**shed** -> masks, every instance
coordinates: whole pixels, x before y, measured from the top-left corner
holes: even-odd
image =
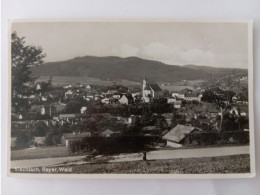
[[[179,124],[176,126],[163,136],[162,138],[167,141],[167,145],[173,147],[181,147],[183,146],[183,142],[186,136],[187,135],[195,132],[200,131],[200,130],[194,127],[190,126],[182,125]]]
[[[90,137],[91,135],[91,133],[89,132],[78,133],[72,132],[74,133],[67,133],[63,134],[63,136],[61,138],[61,144],[67,147],[69,147],[70,143],[73,141],[82,139],[86,137]]]
[[[104,137],[109,137],[113,135],[115,133],[112,131],[113,130],[107,129],[105,130],[100,134]]]

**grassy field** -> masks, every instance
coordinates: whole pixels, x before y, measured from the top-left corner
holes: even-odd
[[[86,173],[99,173],[134,174],[173,173],[171,174],[193,174],[216,173],[250,173],[250,160],[249,155],[235,155],[233,156],[216,157],[204,158],[194,158],[180,159],[166,160],[142,161],[125,162],[96,164],[90,164],[80,165],[72,167],[73,173],[77,173],[81,174]]]
[[[52,79],[52,83],[55,85],[59,84],[60,85],[64,85],[71,84],[73,85],[77,83],[86,84],[91,84],[103,86],[110,86],[115,84],[116,83],[117,85],[130,86],[140,86],[140,83],[128,80],[124,80],[124,79],[114,81],[102,80],[97,78],[87,77],[68,77],[58,76],[54,76]],[[46,76],[41,76],[35,81],[40,82],[46,82],[48,81],[50,77]]]
[[[196,158],[173,159],[171,160],[155,160],[141,161],[121,162],[117,162],[109,163],[100,161],[95,163],[89,163],[77,165],[66,165],[51,167],[47,167],[51,169],[53,168],[57,169],[62,168],[72,169],[69,173],[78,174],[138,174],[217,174],[240,173],[250,173],[250,160],[249,155],[243,155],[224,156],[218,157]],[[38,173],[47,173],[43,171],[44,167],[38,167]],[[26,170],[18,171],[14,169],[11,169],[11,172],[27,172]],[[51,172],[54,173],[65,173],[63,172]]]
[[[124,162],[117,163],[97,164],[87,164],[73,167],[73,173],[125,173],[129,174],[134,173],[139,174],[144,173],[148,174],[157,173],[162,173],[185,174],[192,174],[215,173],[246,173],[250,172],[250,164],[249,155],[237,155],[233,156],[218,157],[204,158],[194,158],[182,159],[164,160],[146,161]]]
[[[64,157],[69,155],[67,148],[59,146],[60,147],[55,147],[37,148],[31,149],[15,150],[11,151],[11,160],[16,160],[33,159],[47,158],[52,157],[50,158],[59,157]]]

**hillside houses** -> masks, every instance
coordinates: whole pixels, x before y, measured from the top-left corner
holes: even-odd
[[[185,85],[177,86],[161,86],[145,77],[142,81],[141,85],[126,87],[114,84],[110,86],[95,86],[91,84],[81,84],[60,86],[49,88],[44,91],[40,88],[38,91],[26,96],[26,101],[28,98],[28,111],[17,111],[13,110],[12,116],[13,140],[23,132],[32,133],[38,129],[42,129],[43,134],[30,137],[36,137],[35,144],[39,146],[50,143],[54,145],[61,144],[67,147],[75,140],[80,140],[87,137],[93,138],[98,137],[104,140],[115,139],[123,137],[154,137],[167,145],[171,147],[181,147],[187,144],[189,135],[204,131],[202,133],[217,132],[221,115],[230,116],[231,121],[224,121],[223,125],[235,124],[233,130],[240,129],[238,130],[248,129],[248,100],[246,94],[238,94],[231,97],[232,101],[227,102],[227,107],[222,113],[219,107],[215,102],[202,99],[207,88],[202,86],[198,87]],[[212,95],[226,95],[220,92]],[[239,127],[235,126],[240,122]],[[47,142],[43,142],[44,138]]]
[[[173,98],[177,98],[182,99],[188,101],[196,101],[201,102],[202,94],[200,92],[191,90],[192,89],[185,88],[187,89],[184,89],[180,91],[176,91],[172,92],[172,96]]]

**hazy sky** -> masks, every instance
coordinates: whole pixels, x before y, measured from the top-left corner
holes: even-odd
[[[12,27],[12,31],[16,31],[19,36],[26,36],[26,44],[41,46],[47,55],[45,62],[67,60],[75,57],[88,55],[95,56],[113,56],[126,57],[133,56],[160,61],[172,65],[184,65],[189,64],[213,66],[218,67],[247,68],[248,60],[248,44],[247,39],[248,35],[246,23],[209,23],[171,22],[161,22],[159,23],[149,22],[71,22],[37,22],[32,23],[14,23]]]

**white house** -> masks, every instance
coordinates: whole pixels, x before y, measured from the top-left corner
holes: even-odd
[[[127,105],[133,102],[133,97],[130,95],[123,95],[119,100],[120,103],[123,104],[127,104]]]
[[[172,97],[179,97],[179,93],[177,92],[172,92]]]
[[[41,88],[40,84],[37,84],[36,89],[37,90],[41,90]]]
[[[107,104],[111,103],[111,100],[108,98],[103,98],[101,101],[102,103]]]
[[[42,104],[40,111],[40,113],[41,115],[45,115],[45,108]]]
[[[43,101],[47,101],[47,98],[46,98],[42,96],[41,100]]]
[[[176,98],[170,97],[171,98],[167,98],[167,103],[170,104],[174,104],[175,101],[176,103]]]
[[[66,98],[70,97],[73,93],[73,91],[71,90],[67,90],[69,91],[65,92],[65,98]]]
[[[85,106],[83,106],[83,108],[82,106],[80,110],[81,114],[82,114],[86,112],[87,111],[87,107]]]
[[[72,87],[72,85],[67,85],[62,88],[67,89],[68,89]]]
[[[113,94],[112,97],[116,99],[120,99],[121,97],[121,95],[119,94]]]
[[[86,88],[86,89],[91,90],[92,88],[92,86],[91,85],[87,85]]]
[[[178,109],[181,108],[182,102],[181,101],[177,101],[175,102],[174,103],[174,108]]]
[[[196,101],[201,102],[202,94],[199,94],[192,93],[188,94],[185,94],[185,95],[183,99],[185,99],[187,101]]]

